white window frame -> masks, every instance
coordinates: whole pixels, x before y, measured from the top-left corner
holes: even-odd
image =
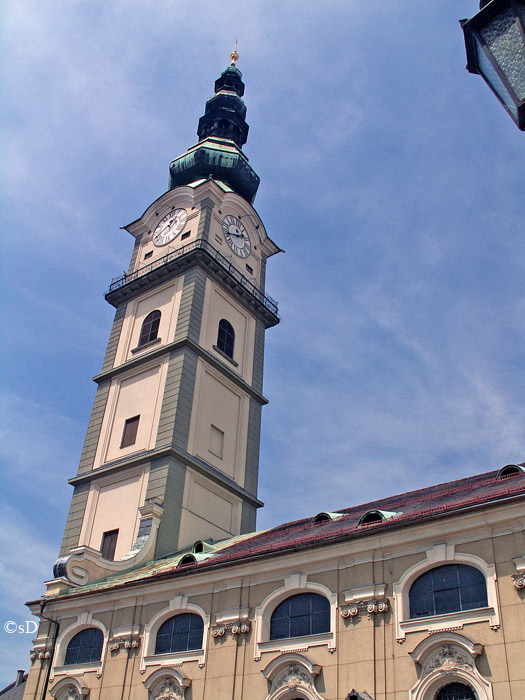
[[[337,594],[322,584],[307,581],[307,575],[296,573],[285,578],[283,586],[270,593],[255,610],[256,639],[254,645],[254,657],[256,661],[260,660],[262,653],[277,651],[283,653],[298,651],[303,652],[314,646],[326,646],[332,654],[336,649]],[[274,640],[270,640],[270,624],[271,616],[276,607],[286,599],[294,595],[308,592],[320,594],[327,599],[330,605],[330,631],[325,633]]]
[[[109,634],[109,631],[101,621],[93,618],[93,614],[89,612],[85,612],[78,616],[77,620],[62,631],[57,640],[55,649],[54,662],[50,676],[51,681],[56,676],[60,675],[69,676],[76,676],[90,672],[95,672],[99,678],[102,674],[103,668]],[[83,630],[94,627],[101,630],[103,634],[103,642],[100,661],[88,663],[74,664],[64,664],[68,645],[74,636]]]
[[[196,605],[189,603],[187,596],[177,595],[169,601],[168,605],[156,614],[145,627],[144,634],[143,652],[141,658],[140,671],[144,672],[148,666],[166,666],[177,665],[191,661],[196,661],[200,668],[204,667],[207,648],[208,633],[210,624],[210,618],[203,609]],[[155,654],[156,637],[159,629],[166,620],[180,613],[194,613],[203,619],[203,637],[201,649],[161,654]]]
[[[435,632],[453,629],[463,629],[463,625],[479,622],[489,622],[491,629],[499,629],[500,625],[499,609],[496,585],[497,578],[495,566],[488,563],[480,557],[470,554],[455,551],[455,545],[443,544],[438,544],[426,550],[426,558],[409,568],[393,587],[395,606],[396,636],[397,642],[404,642],[407,633],[424,631]],[[488,604],[486,607],[418,618],[410,618],[409,592],[414,581],[427,571],[440,566],[453,563],[462,564],[474,567],[482,572],[486,580]]]

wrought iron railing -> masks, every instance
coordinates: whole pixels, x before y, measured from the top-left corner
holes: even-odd
[[[246,277],[223,255],[206,240],[198,239],[166,254],[162,257],[130,273],[125,273],[121,276],[113,279],[110,284],[108,294],[113,292],[127,284],[147,275],[151,272],[161,268],[195,250],[202,250],[236,281],[273,314],[278,315],[278,303],[263,292],[252,282]]]

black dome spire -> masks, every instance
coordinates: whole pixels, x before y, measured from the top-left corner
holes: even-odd
[[[245,120],[246,107],[242,99],[245,88],[240,70],[235,65],[238,55],[235,49],[231,56],[231,65],[226,68],[215,82],[215,93],[206,103],[204,115],[200,118],[197,131],[199,142],[170,164],[169,189],[191,183],[200,179],[210,177],[225,183],[252,204],[259,185],[259,178],[249,164],[247,158],[241,150],[246,141],[249,127]]]
[[[246,142],[249,127],[245,120],[246,112],[246,106],[241,98],[244,93],[244,85],[240,70],[234,66],[229,66],[221,74],[215,83],[215,94],[207,101],[204,114],[199,121],[197,133],[200,141],[208,137],[216,137],[229,139],[233,141],[241,148]]]

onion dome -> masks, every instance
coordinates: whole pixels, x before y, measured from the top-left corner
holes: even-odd
[[[241,148],[246,142],[249,127],[245,120],[246,107],[242,99],[245,87],[242,78],[242,72],[235,66],[238,55],[235,49],[231,56],[231,64],[224,70],[215,82],[214,95],[207,101],[204,114],[199,121],[197,133],[199,141],[184,154],[171,162],[170,169],[169,189],[189,184],[198,180],[211,178],[223,182],[249,202],[253,202],[257,191],[260,179],[249,164],[248,160]]]

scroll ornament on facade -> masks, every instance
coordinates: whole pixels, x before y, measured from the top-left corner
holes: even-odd
[[[117,637],[111,638],[108,643],[110,651],[114,652],[119,650],[120,648],[124,648],[128,650],[134,649],[139,647],[140,643],[140,638],[138,635],[134,635],[126,638],[121,638]]]
[[[520,575],[515,575],[513,578],[513,584],[516,589],[521,590],[525,589],[525,574],[518,574]]]
[[[223,625],[219,625],[212,628],[211,633],[212,637],[217,638],[223,637],[227,632],[231,633],[232,635],[247,634],[250,630],[250,622],[239,622],[237,623],[228,623]]]
[[[378,600],[363,601],[347,606],[341,607],[341,616],[344,618],[354,617],[358,616],[361,612],[365,612],[369,615],[376,614],[383,614],[389,611],[389,604],[387,599]]]

